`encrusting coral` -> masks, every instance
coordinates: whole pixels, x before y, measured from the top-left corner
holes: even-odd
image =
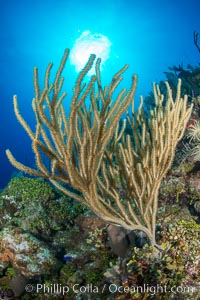
[[[17,97],[14,95],[14,106],[16,117],[32,140],[32,148],[35,155],[37,170],[28,167],[18,162],[13,156],[9,150],[6,151],[9,161],[17,168],[26,173],[49,179],[53,185],[69,196],[84,204],[106,222],[123,227],[130,230],[141,230],[145,232],[153,246],[157,247],[155,236],[158,199],[158,191],[162,180],[171,166],[178,141],[182,138],[184,131],[192,110],[192,106],[187,109],[187,95],[182,99],[180,95],[181,87],[181,82],[178,83],[176,99],[173,100],[172,93],[168,84],[166,84],[168,93],[166,105],[163,105],[164,96],[160,94],[159,88],[154,84],[154,95],[156,102],[155,108],[146,115],[143,109],[143,99],[137,112],[134,111],[134,95],[136,87],[136,75],[133,76],[130,90],[122,89],[114,101],[113,97],[117,87],[122,79],[122,75],[128,66],[126,65],[114,75],[109,86],[103,88],[101,83],[100,58],[96,62],[96,76],[92,76],[88,84],[82,82],[95,61],[95,55],[91,55],[86,65],[79,75],[77,79],[70,107],[69,117],[65,113],[62,102],[67,93],[60,93],[64,80],[61,76],[69,52],[67,49],[62,60],[53,84],[48,83],[52,64],[48,66],[45,79],[45,86],[43,90],[39,89],[38,71],[36,67],[34,71],[35,98],[33,100],[33,109],[35,113],[37,126],[34,133],[22,117],[18,108]],[[124,112],[127,112],[127,119],[131,128],[131,135],[125,135],[126,120],[120,129],[119,122]],[[123,200],[120,196],[118,184],[119,180],[124,193]],[[44,155],[50,160],[51,168],[46,167]],[[89,108],[85,102],[87,98],[91,101]],[[132,112],[128,112],[129,106],[132,106]]]

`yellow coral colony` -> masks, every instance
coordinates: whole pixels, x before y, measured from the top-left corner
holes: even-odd
[[[113,100],[117,87],[122,80],[122,75],[128,66],[126,65],[117,73],[113,77],[109,86],[102,88],[99,58],[96,62],[96,76],[92,76],[87,84],[83,82],[88,72],[94,63],[95,56],[91,55],[86,65],[78,76],[70,106],[70,112],[67,117],[62,102],[67,93],[61,93],[63,82],[61,75],[69,53],[67,49],[55,77],[54,83],[50,84],[49,80],[52,63],[46,69],[45,85],[42,91],[39,87],[38,72],[36,67],[34,71],[35,98],[32,103],[37,125],[34,132],[20,114],[16,95],[14,98],[14,109],[17,118],[26,131],[32,141],[32,147],[35,157],[37,169],[33,169],[22,164],[15,159],[9,150],[5,151],[9,160],[17,169],[29,174],[46,178],[55,186],[67,195],[84,204],[105,221],[132,230],[142,230],[147,234],[152,245],[156,247],[155,235],[156,217],[158,201],[158,191],[162,180],[172,164],[177,143],[181,139],[193,107],[187,108],[187,96],[182,99],[180,95],[181,82],[178,83],[176,99],[173,100],[170,88],[167,83],[168,99],[165,107],[163,105],[163,96],[154,84],[154,93],[156,105],[147,116],[143,110],[143,103],[142,99],[138,111],[134,113],[134,95],[136,87],[136,76],[133,76],[130,90],[123,88]],[[120,118],[125,111],[132,131],[131,135],[126,135],[125,130],[127,125],[124,120],[123,126],[119,126]],[[50,160],[51,168],[46,167],[44,156]],[[124,196],[120,199],[119,186],[119,179]],[[126,111],[131,105],[133,110],[130,114]],[[86,99],[91,100],[88,108],[85,103]],[[73,188],[74,192],[69,188]]]

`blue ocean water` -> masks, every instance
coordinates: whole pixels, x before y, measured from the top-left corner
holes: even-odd
[[[200,61],[200,56],[193,43],[193,31],[200,32],[200,21],[199,17],[200,5],[198,0],[185,1],[177,0],[162,1],[154,0],[128,0],[79,1],[73,0],[39,0],[20,1],[12,0],[1,2],[0,17],[0,108],[1,115],[0,128],[0,188],[4,187],[16,170],[10,165],[4,151],[9,148],[18,160],[30,166],[34,166],[34,158],[31,148],[30,140],[16,119],[13,109],[13,95],[17,94],[21,113],[34,129],[35,122],[31,106],[31,101],[34,96],[33,81],[33,67],[37,66],[41,75],[41,84],[47,64],[53,61],[55,65],[54,73],[66,48],[72,49],[77,39],[85,32],[90,31],[94,36],[102,35],[108,38],[111,44],[109,56],[104,65],[102,76],[105,82],[126,63],[130,64],[123,83],[125,87],[129,88],[131,74],[136,73],[139,77],[136,99],[139,102],[139,95],[147,95],[151,88],[152,82],[158,82],[165,77],[163,73],[171,66],[183,63],[184,67],[188,64],[195,65]],[[70,97],[77,73],[74,66],[68,62],[64,72],[65,82],[64,87],[68,93],[66,105],[70,104]]]

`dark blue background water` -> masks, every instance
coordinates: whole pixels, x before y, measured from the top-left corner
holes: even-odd
[[[34,162],[29,139],[24,131],[14,116],[12,96],[17,94],[22,115],[34,127],[34,119],[31,107],[31,102],[34,95],[33,84],[33,67],[37,65],[42,76],[47,65],[51,60],[57,67],[65,48],[72,48],[75,41],[83,31],[89,30],[93,33],[98,33],[106,35],[112,43],[110,57],[106,63],[102,74],[106,79],[128,62],[130,67],[125,78],[124,87],[129,87],[131,74],[136,72],[139,76],[137,99],[140,94],[147,95],[150,90],[153,81],[159,81],[165,78],[163,72],[167,70],[168,66],[178,65],[183,62],[185,67],[189,64],[196,65],[200,60],[200,56],[193,43],[193,30],[200,32],[200,4],[199,0],[182,1],[178,0],[163,1],[137,0],[128,1],[124,0],[84,1],[68,0],[41,0],[11,1],[1,1],[0,14],[0,111],[1,115],[0,126],[0,187],[4,187],[9,180],[14,170],[5,156],[5,149],[9,148],[19,161],[33,166]],[[70,103],[70,94],[76,77],[75,68],[68,63],[64,74],[66,78],[65,87],[69,94],[66,103]]]

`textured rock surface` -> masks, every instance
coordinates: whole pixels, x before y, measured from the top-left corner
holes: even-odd
[[[7,227],[9,228],[4,228],[0,234],[1,246],[0,261],[1,264],[10,261],[13,267],[15,267],[19,272],[21,274],[25,276],[35,276],[40,275],[47,272],[52,269],[56,268],[57,262],[53,255],[45,244],[29,234],[20,232],[17,228],[11,228]]]

